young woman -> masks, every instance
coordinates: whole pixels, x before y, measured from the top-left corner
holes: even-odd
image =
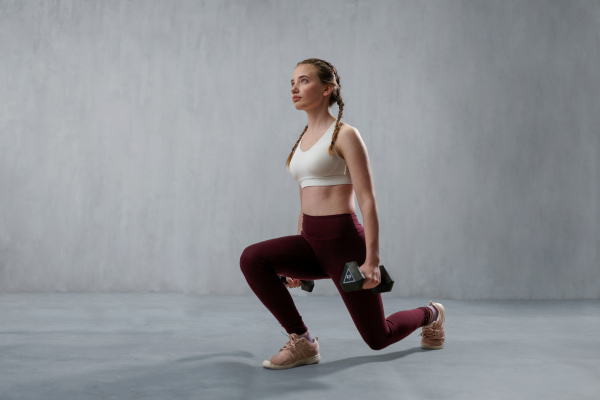
[[[307,112],[308,123],[289,155],[286,166],[298,182],[301,205],[297,235],[281,237],[250,245],[243,251],[240,260],[241,269],[251,289],[289,334],[289,342],[269,360],[263,362],[264,367],[272,369],[285,369],[302,365],[318,363],[320,359],[318,338],[313,339],[298,312],[287,288],[297,288],[302,280],[332,279],[364,341],[374,350],[382,349],[404,338],[417,329],[423,326],[421,348],[442,349],[444,340],[445,309],[441,304],[430,302],[428,306],[394,313],[385,319],[381,296],[369,290],[380,283],[379,232],[377,209],[367,149],[357,129],[341,121],[344,105],[340,91],[340,79],[334,66],[323,60],[311,58],[297,63],[291,82],[291,94],[295,109]],[[339,283],[345,262],[357,261],[366,279],[362,290],[344,293]],[[364,227],[360,224],[355,213],[354,192],[357,198],[364,222]],[[328,112],[333,103],[338,103],[339,111],[337,119]],[[287,277],[287,283],[283,284],[278,275]]]

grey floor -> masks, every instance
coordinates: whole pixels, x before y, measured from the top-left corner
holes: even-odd
[[[295,297],[298,307],[312,333],[319,337],[322,359],[319,364],[282,371],[262,369],[261,362],[275,353],[287,341],[274,319],[254,297],[220,297],[177,294],[52,294],[0,294],[0,399],[263,399],[592,399],[600,399],[600,301],[451,301],[440,299],[447,311],[445,349],[435,351],[420,350],[418,330],[402,341],[381,351],[373,351],[363,343],[339,297]],[[425,305],[428,299],[383,298],[387,313]]]

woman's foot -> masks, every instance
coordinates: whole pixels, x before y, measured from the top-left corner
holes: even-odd
[[[442,304],[430,301],[429,304],[437,309],[438,313],[437,319],[429,324],[423,327],[421,335],[422,337],[421,344],[421,348],[428,349],[442,349],[445,338],[444,328],[445,316],[445,310]]]
[[[263,367],[270,369],[286,369],[296,367],[302,365],[315,364],[319,362],[320,358],[318,341],[318,337],[311,343],[305,338],[293,333],[289,335],[289,340],[284,347],[280,349],[279,353],[274,356],[269,360],[263,361]]]

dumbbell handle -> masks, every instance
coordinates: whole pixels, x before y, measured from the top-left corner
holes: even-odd
[[[314,281],[307,281],[301,280],[301,289],[308,292],[312,292],[314,288]],[[284,276],[279,276],[281,281],[285,284],[287,283],[287,278]]]

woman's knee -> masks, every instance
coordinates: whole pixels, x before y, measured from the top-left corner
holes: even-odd
[[[387,347],[387,343],[379,341],[374,341],[376,342],[369,342],[367,343],[369,347],[373,350],[381,350]]]
[[[378,339],[365,339],[366,344],[373,350],[381,350],[387,347],[387,341],[382,340]]]
[[[246,274],[256,267],[257,265],[261,264],[262,255],[256,243],[245,248],[240,257],[240,268],[243,273]]]
[[[388,341],[386,337],[375,334],[375,332],[369,332],[365,333],[359,331],[364,342],[373,350],[381,350],[385,348],[389,345]]]

